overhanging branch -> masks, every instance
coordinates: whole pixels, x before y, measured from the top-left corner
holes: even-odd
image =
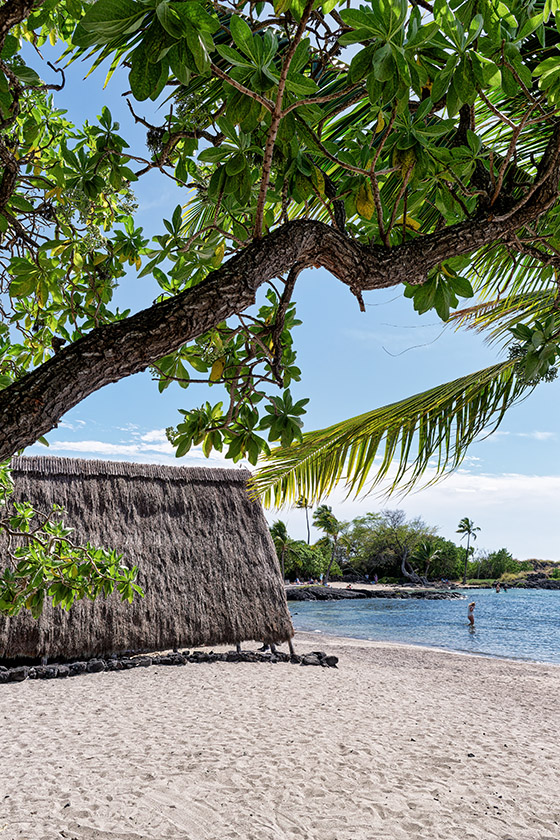
[[[286,223],[267,236],[254,240],[197,286],[119,322],[101,327],[61,351],[46,363],[0,393],[0,460],[5,459],[52,429],[66,412],[90,394],[108,384],[140,371],[235,314],[240,313],[253,303],[258,288],[264,283],[290,271],[296,265],[300,268],[323,267],[348,286],[354,293],[395,286],[403,282],[422,284],[431,269],[450,257],[470,253],[509,236],[545,212],[557,198],[560,175],[560,129],[557,125],[543,157],[529,198],[518,203],[506,217],[466,221],[392,248],[362,244],[319,221],[299,220]]]

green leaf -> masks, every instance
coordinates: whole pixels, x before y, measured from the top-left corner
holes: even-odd
[[[14,75],[24,84],[30,86],[38,86],[41,84],[41,80],[37,73],[33,69],[23,65],[16,65],[10,68]]]
[[[33,293],[36,287],[36,276],[22,274],[12,279],[10,283],[10,295],[15,298],[25,297]]]
[[[160,2],[156,8],[156,13],[159,21],[164,30],[175,39],[179,39],[183,33],[184,29],[182,21],[177,12],[171,5],[168,0],[164,0],[164,2]]]
[[[471,284],[468,279],[458,275],[452,275],[449,279],[449,283],[454,292],[461,297],[467,298],[471,298],[475,295]]]
[[[253,36],[249,25],[241,18],[235,15],[230,18],[230,31],[235,44],[244,54],[253,59],[259,58],[255,53],[253,46]]]
[[[254,65],[248,62],[239,52],[232,48],[225,45],[217,45],[216,50],[221,57],[234,66],[253,69]]]
[[[85,39],[81,33],[90,33],[94,35],[97,43],[107,42],[118,36],[135,32],[139,27],[148,10],[143,4],[134,0],[99,0],[89,8],[84,17],[80,20],[79,25],[73,36],[73,43],[77,46],[89,46],[92,41],[86,36]]]
[[[188,0],[188,2],[183,2],[177,3],[174,7],[178,15],[182,17],[183,21],[187,20],[198,30],[209,33],[215,33],[220,27],[219,20],[215,14],[209,14],[202,4],[193,0]]]
[[[129,75],[129,81],[131,89],[136,99],[140,101],[148,99],[154,92],[157,89],[161,73],[161,65],[153,63],[148,60],[143,45],[135,50],[132,59],[132,65]]]
[[[352,84],[354,84],[366,76],[369,72],[372,65],[372,55],[374,51],[374,47],[371,46],[357,52],[352,59],[349,70],[349,79]]]
[[[194,26],[189,22],[185,22],[187,44],[193,55],[198,71],[202,73],[207,72],[209,65],[209,57],[205,45]]]
[[[172,72],[180,83],[186,85],[190,84],[191,78],[191,70],[189,66],[188,55],[187,56],[188,49],[183,42],[180,42],[171,48],[167,54],[167,58]],[[193,64],[194,59],[190,53]]]

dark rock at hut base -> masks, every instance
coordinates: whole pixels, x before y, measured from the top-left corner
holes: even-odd
[[[188,660],[182,655],[178,653],[173,653],[162,657],[159,664],[164,665],[185,665]]]
[[[229,662],[240,662],[241,660],[242,654],[237,652],[238,651],[228,651],[226,654],[226,661]],[[200,661],[204,661],[202,660],[197,660]]]
[[[337,667],[338,657],[334,656],[328,656],[324,651],[313,651],[313,652],[306,654],[301,657],[301,665],[310,665],[326,667]]]
[[[59,665],[55,664],[49,665],[40,665],[36,666],[32,669],[34,672],[34,676],[31,678],[40,679],[53,679],[57,677],[59,673]]]
[[[310,666],[312,665],[317,666],[321,666],[321,661],[319,657],[314,653],[310,653],[304,655],[301,660],[301,665]]]
[[[121,671],[141,667],[148,667],[152,665],[184,665],[188,662],[198,663],[223,661],[240,663],[245,662],[251,663],[260,662],[273,664],[286,663],[336,668],[339,660],[337,656],[329,655],[322,651],[313,651],[305,655],[291,654],[278,650],[273,651],[233,650],[223,653],[195,651],[187,657],[183,654],[177,653],[149,656],[112,657],[107,660],[93,658],[88,662],[80,661],[63,664],[53,663],[49,665],[22,666],[9,669],[0,665],[0,683],[24,681],[26,679],[43,679],[64,678],[88,672],[93,673],[104,671]]]
[[[199,650],[195,650],[190,654],[186,660],[187,661],[195,663],[211,661],[209,653]]]
[[[30,670],[28,666],[21,666],[9,670],[9,681],[14,682],[20,682],[25,680],[28,678],[29,670]]]

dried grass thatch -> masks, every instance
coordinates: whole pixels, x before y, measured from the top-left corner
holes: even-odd
[[[11,619],[0,618],[0,659],[38,658],[77,659],[128,651],[150,651],[177,647],[239,642],[253,638],[269,643],[289,640],[293,632],[277,559],[260,504],[250,501],[246,492],[247,471],[92,461],[43,456],[14,458],[13,467],[17,499],[30,499],[38,509],[48,509],[54,501],[65,508],[64,522],[74,528],[77,539],[121,551],[129,564],[140,566],[139,582],[146,594],[131,605],[121,603],[117,596],[76,603],[68,612],[48,606],[38,622],[23,613]]]

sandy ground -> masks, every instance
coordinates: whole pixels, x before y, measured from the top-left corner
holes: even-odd
[[[321,648],[340,656],[339,670],[281,664],[220,663],[151,668],[0,686],[1,763],[0,790],[0,840],[285,840],[467,840],[556,840],[560,839],[559,760],[558,742],[560,667],[479,658],[412,647],[299,634],[295,643],[300,652]]]

